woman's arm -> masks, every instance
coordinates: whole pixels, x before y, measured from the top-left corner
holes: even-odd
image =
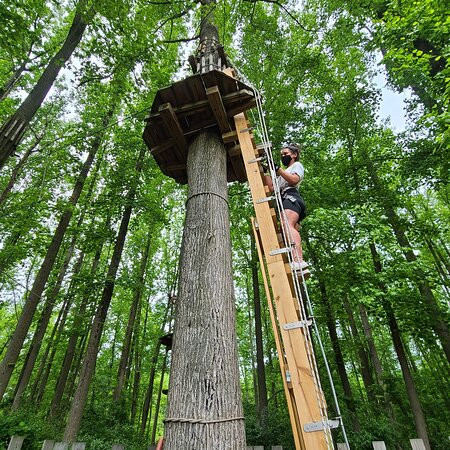
[[[298,174],[294,173],[292,174],[281,168],[280,168],[277,173],[277,175],[279,175],[285,179],[288,183],[290,186],[294,186],[300,181],[300,177]]]
[[[271,193],[273,193],[274,189],[273,190],[273,185],[272,178],[268,175],[264,175],[266,185],[267,185]]]

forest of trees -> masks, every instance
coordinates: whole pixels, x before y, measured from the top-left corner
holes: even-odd
[[[220,0],[211,3],[192,0],[0,0],[0,450],[14,434],[26,436],[24,448],[39,449],[44,439],[83,441],[95,450],[110,449],[112,443],[125,443],[127,449],[142,449],[162,436],[170,368],[170,352],[165,337],[173,328],[173,308],[177,293],[178,268],[187,189],[163,175],[141,138],[145,119],[157,90],[189,75],[188,55],[195,52],[202,15],[213,9],[219,36],[234,66],[262,93],[269,132],[275,151],[284,141],[300,142],[306,174],[301,190],[309,209],[301,230],[305,259],[310,261],[312,275],[308,286],[352,448],[369,449],[373,440],[384,440],[389,448],[409,448],[409,438],[421,437],[428,448],[445,450],[449,446],[450,396],[450,353],[449,308],[450,272],[448,167],[450,140],[450,16],[441,0],[352,0]],[[247,184],[232,183],[228,185],[241,385],[248,445],[294,445],[250,222],[253,210]],[[399,131],[379,115],[383,92],[374,80],[380,72],[388,79],[386,89],[407,93],[405,130]],[[331,418],[335,415],[323,360],[317,358]]]

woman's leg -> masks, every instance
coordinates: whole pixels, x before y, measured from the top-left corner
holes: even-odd
[[[286,221],[284,221],[288,227],[290,235],[294,242],[295,246],[295,250],[293,253],[293,261],[303,261],[303,258],[300,235],[296,227],[299,219],[299,214],[292,210],[286,209],[284,210],[286,217]]]

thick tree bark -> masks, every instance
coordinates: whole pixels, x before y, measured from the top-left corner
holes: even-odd
[[[253,233],[251,233],[251,245],[252,263],[251,265],[252,275],[254,309],[255,330],[256,348],[256,355],[258,390],[258,412],[261,424],[262,423],[266,413],[267,407],[267,391],[265,370],[263,342],[263,335],[261,313],[260,288],[259,283],[257,256]]]
[[[63,394],[65,389],[69,373],[75,354],[77,342],[80,335],[80,331],[89,301],[90,293],[88,289],[85,289],[81,302],[78,309],[74,312],[75,316],[73,320],[73,324],[67,345],[65,355],[58,378],[51,404],[51,409],[50,413],[52,417],[56,416],[59,411]],[[97,270],[101,254],[101,249],[98,249],[93,259],[90,274],[92,280]]]
[[[125,375],[127,368],[127,363],[130,359],[130,349],[133,330],[135,327],[135,320],[142,294],[143,285],[147,264],[151,240],[150,239],[151,234],[149,230],[146,244],[143,252],[138,275],[137,283],[134,292],[132,304],[130,310],[120,361],[118,370],[117,383],[114,392],[113,401],[118,402],[121,396],[123,387],[124,387]]]
[[[117,272],[126,238],[139,177],[141,171],[146,150],[142,146],[136,165],[136,176],[135,181],[127,195],[127,199],[107,275],[101,299],[96,312],[92,326],[87,348],[80,375],[77,388],[73,399],[64,434],[64,441],[71,442],[75,440],[79,430],[91,380],[94,374],[97,355],[104,324],[112,297]]]
[[[13,402],[12,409],[17,410],[21,403],[22,396],[27,386],[29,381],[42,344],[43,339],[51,317],[55,303],[68,267],[73,254],[76,238],[74,237],[67,251],[62,265],[59,272],[57,280],[45,303],[42,315],[32,340],[27,358],[20,378],[17,387]],[[83,261],[84,253],[81,253],[75,265],[74,270],[73,277],[76,277],[81,268]]]
[[[402,372],[412,412],[418,437],[422,439],[427,450],[431,448],[430,446],[425,418],[423,412],[415,385],[408,363],[407,357],[393,309],[389,301],[383,296],[381,300],[383,308],[386,314],[388,323],[394,346]],[[382,267],[380,258],[374,243],[370,243],[370,248],[376,274],[382,272]],[[387,293],[387,287],[380,281],[378,285],[383,294]]]
[[[22,103],[12,117],[4,124],[0,130],[0,169],[3,167],[10,155],[14,152],[29,124],[45,98],[57,77],[61,69],[68,60],[79,43],[87,26],[87,22],[93,17],[93,10],[83,14],[77,9],[66,39],[61,48],[49,62],[46,68],[31,92]]]
[[[179,293],[177,298],[170,381],[166,418],[176,420],[166,422],[166,433],[165,450],[209,448],[230,450],[246,448],[245,435],[239,378],[234,297],[231,264],[231,249],[227,195],[226,166],[226,151],[220,138],[215,134],[203,133],[197,136],[189,148],[187,166],[189,186],[185,225],[180,263]],[[211,422],[207,423],[175,421],[179,418]]]

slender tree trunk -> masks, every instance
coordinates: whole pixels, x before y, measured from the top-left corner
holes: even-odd
[[[450,362],[450,334],[448,326],[443,313],[437,303],[424,272],[419,266],[415,266],[414,271],[417,279],[416,282],[418,288],[424,305],[427,309],[431,320],[431,324],[442,345],[448,361]],[[366,164],[373,184],[376,190],[383,195],[383,200],[381,203],[384,209],[391,227],[398,243],[401,247],[406,260],[411,263],[416,261],[417,258],[407,237],[400,219],[389,201],[385,200],[390,196],[385,195],[386,191],[368,155],[365,155]]]
[[[130,348],[132,335],[135,328],[135,321],[136,315],[139,305],[141,299],[144,280],[147,264],[151,240],[150,238],[151,234],[149,231],[139,269],[137,283],[134,292],[133,299],[128,320],[119,366],[117,379],[118,379],[114,392],[113,400],[117,403],[120,399],[124,384],[126,371],[127,367],[127,363],[130,359]]]
[[[329,301],[325,285],[320,276],[319,275],[318,279],[321,296],[321,301],[326,313],[326,320],[335,359],[336,365],[344,392],[344,400],[350,413],[352,424],[355,431],[360,432],[361,428],[357,414],[356,404],[354,399],[346,369],[345,364],[336,328],[335,320],[331,305]]]
[[[166,433],[165,450],[188,448],[245,449],[245,434],[239,378],[234,297],[231,264],[231,249],[227,195],[226,164],[226,151],[220,137],[211,133],[202,133],[194,139],[189,148],[187,166],[189,188],[180,264],[180,283],[176,306],[170,382],[167,410],[167,419],[183,418],[214,421],[208,424],[173,421],[166,422]]]
[[[247,276],[246,285],[248,303],[247,306],[248,324],[249,334],[251,338],[250,341],[250,371],[252,376],[253,392],[253,398],[256,408],[256,413],[258,410],[258,387],[256,370],[255,365],[255,345],[253,337],[254,336],[253,327],[252,322],[253,324],[250,302],[251,295],[248,277]]]
[[[70,297],[66,296],[64,299],[62,308],[59,311],[56,322],[52,328],[52,331],[43,354],[41,360],[35,380],[32,387],[31,394],[31,398],[38,404],[37,397],[38,389],[40,385],[46,378],[46,373],[44,370],[48,364],[52,359],[49,355],[51,349],[53,353],[53,351],[55,344],[54,340],[56,335],[60,335],[65,322],[65,318],[70,308]]]
[[[58,378],[51,404],[51,416],[54,417],[59,412],[62,398],[66,385],[69,373],[75,354],[77,342],[80,335],[80,330],[85,317],[84,318],[89,301],[90,295],[89,289],[85,289],[81,302],[78,309],[73,313],[75,314],[73,322],[72,330],[70,334],[64,358]],[[98,249],[93,259],[90,274],[90,279],[92,280],[97,270],[101,254],[101,249]]]
[[[42,400],[53,363],[58,347],[59,342],[63,335],[65,325],[68,314],[71,308],[74,295],[73,289],[75,278],[72,279],[65,301],[65,306],[63,310],[60,322],[56,330],[56,334],[52,334],[50,341],[51,345],[51,351],[48,359],[45,364],[45,371],[42,376],[37,393],[35,403],[39,404]]]
[[[139,301],[136,315],[135,326],[134,332],[136,349],[134,353],[134,369],[133,382],[131,404],[130,417],[132,424],[134,424],[136,415],[137,408],[137,404],[139,393],[140,380],[141,374],[141,358],[140,335],[140,331],[141,315],[142,305]]]
[[[94,12],[90,11],[83,14],[80,10],[76,12],[66,39],[61,48],[49,62],[43,73],[31,92],[22,103],[11,118],[4,124],[0,130],[0,169],[3,167],[9,157],[14,152],[29,124],[45,98],[57,77],[61,69],[68,60],[79,43],[82,37],[88,22],[93,17]]]
[[[351,332],[355,343],[357,348],[357,351],[360,362],[361,373],[363,380],[368,399],[371,403],[376,404],[376,397],[374,391],[374,381],[370,369],[370,365],[368,356],[362,342],[355,320],[353,313],[352,307],[345,293],[342,297],[345,310],[346,310],[349,321]]]
[[[101,299],[96,312],[92,326],[88,344],[76,392],[75,392],[68,418],[64,434],[64,441],[69,442],[73,442],[78,434],[91,380],[95,370],[95,364],[96,360],[104,324],[110,304],[114,288],[115,280],[123,249],[126,237],[139,177],[141,171],[146,150],[142,146],[136,166],[136,176],[135,181],[128,194],[125,208],[113,252]]]
[[[393,341],[394,346],[402,372],[412,412],[418,437],[422,439],[427,450],[431,449],[429,441],[425,418],[420,402],[413,378],[409,367],[399,328],[391,304],[384,295],[381,302],[386,314],[390,331]],[[374,243],[370,243],[370,248],[376,273],[381,273],[382,269],[381,260],[377,251]],[[378,285],[383,294],[387,292],[386,286],[380,281]]]
[[[344,401],[349,411],[353,427],[356,432],[361,431],[361,426],[357,414],[356,404],[354,399],[346,369],[344,359],[339,341],[333,310],[331,305],[323,278],[321,272],[318,272],[318,282],[321,295],[320,298],[322,305],[325,309],[327,326],[333,350],[336,365],[343,389],[344,393]],[[315,267],[319,267],[318,263],[318,259],[315,253],[314,248],[310,245],[308,237],[306,233],[304,233],[303,239],[309,250],[310,255]]]
[[[12,407],[13,411],[19,408],[23,394],[29,382],[46,331],[52,314],[54,305],[58,296],[61,286],[71,259],[73,254],[76,238],[74,237],[68,249],[62,265],[60,269],[56,283],[49,296],[45,304],[43,312],[32,340],[28,356],[21,376],[17,388]],[[84,256],[84,253],[81,253],[76,264],[75,264],[73,277],[76,277],[81,268]]]
[[[34,282],[27,300],[24,306],[14,333],[12,337],[5,356],[0,365],[0,401],[5,392],[20,352],[32,321],[34,314],[39,303],[55,261],[66,231],[73,213],[73,207],[77,203],[83,188],[85,180],[90,169],[97,150],[100,144],[92,148],[82,167],[69,201],[70,205],[62,215],[60,219],[47,252]]]
[[[152,359],[148,386],[144,400],[142,411],[141,424],[140,435],[144,437],[146,426],[148,420],[150,423],[151,417],[149,417],[149,412],[151,415],[151,401],[153,394],[154,381],[161,344],[159,340],[158,340],[155,346]],[[169,299],[164,315],[160,331],[160,335],[163,335],[168,316],[171,309],[171,304]]]
[[[28,57],[22,63],[11,75],[10,77],[0,89],[0,101],[4,100],[9,94],[21,76],[22,74],[26,69],[27,64],[29,61]]]
[[[68,404],[71,400],[76,386],[77,377],[79,374],[87,342],[89,336],[89,332],[92,324],[92,320],[85,329],[81,336],[76,352],[76,356],[70,369],[70,373],[68,378],[67,387],[67,391],[65,404],[68,406]],[[66,408],[63,409],[66,410]]]
[[[69,205],[61,217],[45,256],[23,309],[19,320],[5,356],[0,365],[0,401],[6,390],[8,383],[32,321],[34,314],[39,303],[55,261],[71,218],[73,214],[74,207],[77,203],[81,194],[88,174],[103,139],[104,134],[99,134],[94,139],[87,157],[76,180],[72,194],[69,200]],[[112,103],[102,122],[105,128],[108,124],[113,116],[116,104]],[[94,183],[91,183],[89,190],[91,193]],[[97,164],[96,171],[98,170],[100,164]]]
[[[9,181],[0,195],[0,206],[5,201],[12,189],[16,181],[18,176],[29,157],[38,144],[40,139],[31,146],[26,150],[12,171]]]
[[[251,245],[252,263],[251,265],[252,275],[254,308],[255,328],[257,369],[258,391],[258,412],[261,423],[263,423],[267,408],[267,391],[264,358],[263,339],[263,335],[261,313],[260,288],[259,284],[258,267],[255,243],[253,233],[251,233]]]
[[[155,413],[153,423],[152,433],[150,442],[155,443],[156,434],[157,426],[159,419],[159,413],[161,400],[162,390],[163,388],[166,369],[168,356],[168,349],[166,349],[161,370],[161,375],[156,404],[155,409]]]

